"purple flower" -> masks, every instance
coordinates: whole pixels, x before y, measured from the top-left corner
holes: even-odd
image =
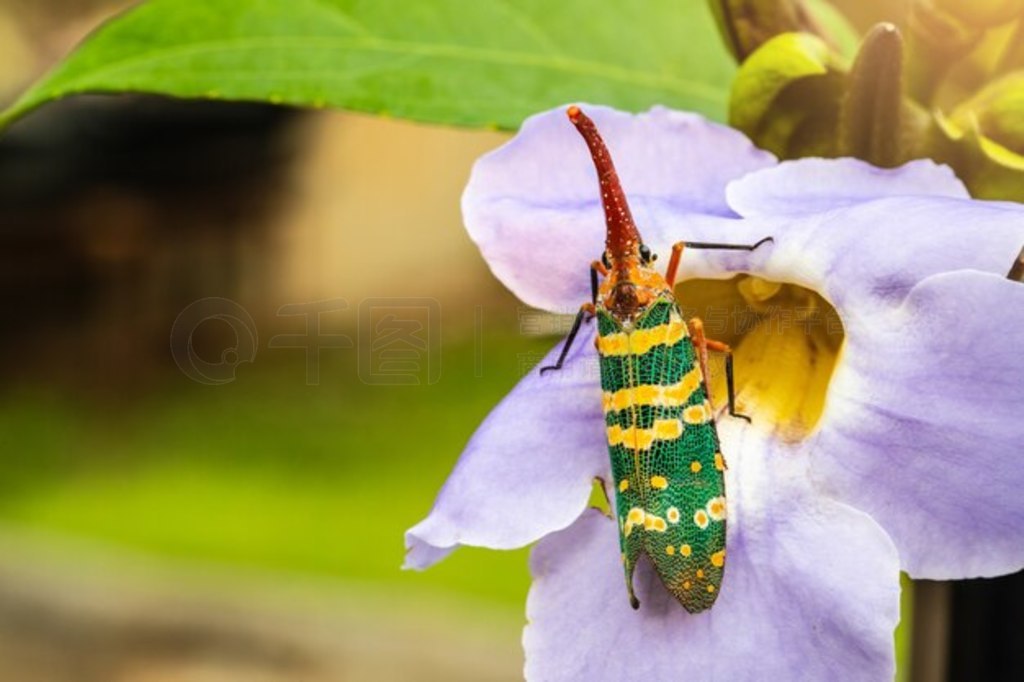
[[[681,268],[684,277],[730,281],[700,286],[764,314],[736,341],[740,410],[753,416],[753,424],[723,416],[718,423],[727,469],[729,560],[719,599],[710,611],[690,616],[664,590],[645,561],[634,579],[642,607],[631,610],[623,583],[614,521],[587,506],[594,477],[609,478],[592,324],[579,336],[561,373],[529,374],[493,411],[473,436],[427,518],[407,532],[407,567],[424,569],[463,544],[506,550],[535,542],[525,642],[528,678],[634,680],[674,673],[705,679],[889,679],[893,675],[892,632],[898,620],[899,569],[924,579],[999,575],[1024,567],[1024,470],[1019,417],[1024,410],[1024,286],[1004,278],[1024,242],[1024,206],[974,201],[948,169],[925,160],[885,171],[851,159],[810,159],[780,163],[734,131],[691,115],[660,109],[636,116],[585,106],[609,145],[644,240],[663,260],[676,240],[752,243],[769,234],[775,242],[751,252],[686,251]],[[531,117],[513,140],[478,161],[462,201],[466,224],[496,276],[528,304],[557,313],[574,310],[589,297],[588,264],[602,252],[604,223],[595,174],[585,147],[560,110]],[[839,315],[843,339],[822,327],[772,326],[788,310],[790,322],[807,321],[807,310]]]

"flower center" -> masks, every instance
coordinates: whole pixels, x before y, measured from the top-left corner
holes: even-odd
[[[675,293],[685,316],[701,316],[708,337],[728,343],[734,350],[736,410],[751,417],[755,427],[772,429],[782,439],[792,441],[803,439],[812,431],[823,411],[826,391],[844,341],[844,331],[838,312],[817,293],[796,285],[777,283],[750,276],[740,276],[731,280],[690,280],[679,285]],[[724,361],[712,353],[709,358],[710,388],[716,409],[726,408],[727,394]]]

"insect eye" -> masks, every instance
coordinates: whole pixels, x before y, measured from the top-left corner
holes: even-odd
[[[653,261],[652,255],[650,249],[645,244],[641,244],[639,248],[639,252],[642,260],[645,263],[649,263]]]
[[[611,268],[611,265],[609,257],[607,252],[602,253],[602,261],[603,265],[607,268]]]

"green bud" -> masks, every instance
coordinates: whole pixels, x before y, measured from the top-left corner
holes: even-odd
[[[903,97],[902,92],[903,42],[901,34],[893,24],[883,23],[875,26],[865,37],[850,73],[848,90],[843,102],[840,120],[840,153],[865,160],[877,166],[888,167],[899,165],[904,158],[901,146]]]

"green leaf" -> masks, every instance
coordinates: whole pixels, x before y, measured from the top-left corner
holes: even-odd
[[[957,174],[964,182],[973,197],[982,199],[1012,200],[1024,203],[1024,156],[984,135],[979,128],[978,119],[973,116],[966,117],[966,125],[961,125],[936,111],[933,115],[936,133],[928,141],[927,151],[931,157],[954,168]]]
[[[986,137],[1020,154],[1024,154],[1024,69],[1009,74],[988,84],[967,101],[959,105],[954,111],[951,118],[960,127],[971,127],[971,118],[976,119],[979,131]]]
[[[637,111],[657,103],[723,118],[733,66],[717,35],[709,12],[703,3],[674,0],[626,0],[600,5],[588,0],[421,0],[414,2],[363,0],[152,0],[102,27],[61,64],[0,116],[0,128],[45,102],[76,93],[147,92],[181,97],[264,101],[302,106],[335,107],[437,123],[515,129],[528,114],[572,101],[589,101]]]

